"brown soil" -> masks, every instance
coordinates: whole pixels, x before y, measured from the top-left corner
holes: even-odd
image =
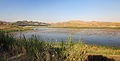
[[[120,55],[107,55],[109,56],[105,55],[91,54],[88,54],[88,60],[91,61],[120,61]]]

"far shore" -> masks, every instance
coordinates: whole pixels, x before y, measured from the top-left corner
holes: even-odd
[[[51,28],[68,28],[81,29],[120,29],[120,27],[48,27]]]

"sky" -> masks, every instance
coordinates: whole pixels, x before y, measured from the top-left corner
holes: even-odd
[[[13,21],[26,20],[33,21],[46,22],[50,22],[48,23],[55,22],[60,22],[72,20],[76,20],[93,21],[97,21],[114,22],[120,22],[120,0],[0,0],[0,20],[4,21],[15,22]]]

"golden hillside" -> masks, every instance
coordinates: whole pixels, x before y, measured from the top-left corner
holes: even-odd
[[[120,27],[120,22],[100,22],[94,21],[88,22],[77,20],[71,20],[73,21],[61,22],[57,23],[53,23],[52,22],[51,27]]]

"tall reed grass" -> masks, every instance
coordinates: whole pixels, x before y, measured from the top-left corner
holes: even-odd
[[[15,57],[11,59],[13,60],[17,60],[28,61],[82,61],[86,60],[87,54],[87,45],[81,44],[83,43],[75,44],[72,42],[72,33],[70,36],[68,42],[62,42],[64,41],[58,42],[47,42],[38,40],[37,36],[33,35],[30,39],[26,39],[25,35],[23,35],[23,39],[17,39],[13,38],[13,36],[11,34],[7,33],[2,30],[0,30],[0,49],[3,53],[4,52],[8,54],[4,56],[4,54],[3,54],[0,56],[8,57],[8,60],[12,60],[9,58],[13,57]]]

